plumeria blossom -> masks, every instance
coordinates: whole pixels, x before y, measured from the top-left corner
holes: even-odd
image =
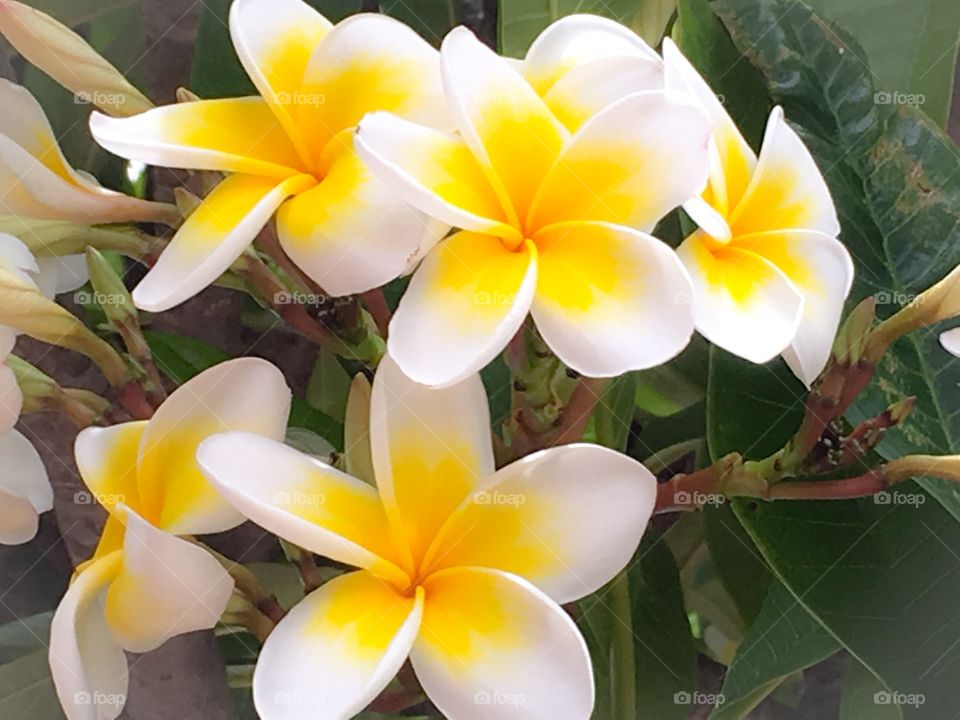
[[[371,398],[371,445],[376,488],[274,440],[235,431],[217,435],[201,444],[197,459],[208,477],[239,510],[266,529],[306,549],[358,568],[323,585],[291,610],[267,638],[254,673],[253,690],[258,714],[265,720],[318,720],[352,718],[383,690],[409,656],[425,692],[447,718],[588,719],[594,695],[589,655],[576,626],[559,605],[596,591],[624,567],[635,551],[655,503],[656,481],[648,470],[631,458],[599,446],[579,443],[538,452],[495,472],[485,388],[476,374],[448,388],[432,389],[413,383],[388,355],[377,370]],[[478,705],[484,696],[517,698],[517,704]]]
[[[0,457],[4,470],[0,475],[0,544],[11,545],[29,542],[36,535],[39,525],[39,515],[53,508],[53,494],[46,470],[38,453],[29,440],[14,428],[22,409],[23,395],[12,370],[6,365],[6,359],[12,351],[18,334],[12,327],[0,326]],[[0,234],[0,268],[34,285],[38,268],[33,255],[23,243],[11,235]]]
[[[589,376],[612,376],[662,363],[677,354],[686,344],[693,329],[688,277],[672,249],[647,233],[668,211],[702,191],[706,182],[708,125],[704,113],[685,96],[667,91],[636,92],[608,105],[571,133],[514,65],[489,50],[466,28],[457,28],[447,35],[440,50],[444,89],[460,133],[450,135],[382,112],[369,114],[360,124],[355,144],[372,169],[415,207],[460,230],[433,249],[419,267],[390,325],[389,351],[412,379],[428,385],[449,385],[480,369],[501,351],[531,311],[545,341],[567,365]]]
[[[231,578],[207,551],[177,536],[220,532],[239,525],[244,519],[205,479],[195,461],[196,448],[205,437],[224,430],[241,430],[277,439],[282,438],[290,405],[290,392],[280,372],[269,363],[252,357],[226,361],[196,376],[173,392],[149,421],[130,422],[103,428],[87,428],[78,435],[75,447],[76,463],[91,497],[108,510],[108,519],[93,557],[82,565],[55,613],[51,629],[50,662],[57,692],[69,720],[112,720],[121,712],[127,693],[127,667],[123,651],[142,653],[156,648],[175,635],[212,627],[222,614],[234,586]]]
[[[130,118],[114,119],[95,112],[91,118],[92,134],[102,146],[121,156],[164,166],[229,172],[185,223],[132,296],[140,308],[157,311],[170,308],[199,292],[225,271],[277,211],[277,232],[283,248],[298,266],[332,295],[367,291],[401,275],[423,239],[437,232],[437,226],[406,204],[365,168],[352,146],[353,129],[366,112],[382,108],[419,122],[449,125],[440,86],[437,52],[407,26],[383,15],[357,14],[334,26],[301,0],[235,0],[230,11],[230,31],[238,56],[261,96],[192,102],[155,109]]]
[[[708,85],[669,39],[663,41],[667,87],[690,93],[708,113],[712,126],[709,185],[704,193],[683,206],[700,228],[677,249],[695,287],[694,307],[697,329],[710,341],[739,356],[758,364],[782,354],[794,373],[809,386],[827,363],[845,299],[851,288],[854,269],[849,253],[837,238],[841,229],[829,190],[807,147],[784,119],[782,109],[775,107],[769,118],[759,157],[754,153]]]

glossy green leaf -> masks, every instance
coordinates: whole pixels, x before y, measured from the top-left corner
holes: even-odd
[[[878,679],[856,660],[852,660],[845,679],[841,699],[839,720],[903,720],[900,706],[892,702],[893,698]]]
[[[229,354],[203,341],[190,337],[169,333],[150,331],[145,331],[144,335],[149,345],[158,369],[179,386],[204,370],[228,359]]]
[[[724,586],[735,602],[741,617],[748,626],[754,622],[765,603],[772,579],[772,575],[749,536],[738,521],[728,503],[705,507],[704,514],[707,541],[715,568]]]
[[[853,35],[863,48],[847,47],[870,66],[876,86],[887,93],[878,99],[893,102],[924,101],[919,103],[923,110],[942,127],[946,125],[954,84],[960,26],[960,3],[951,0],[811,0],[807,3],[824,18],[834,21]]]
[[[840,648],[839,643],[825,631],[783,585],[778,582],[771,587],[756,618],[747,631],[726,673],[721,691],[722,700],[710,715],[710,720],[741,720],[788,677],[836,653]]]
[[[42,718],[46,720],[58,720],[64,717],[54,689],[49,667],[48,653],[45,648],[30,653],[11,662],[0,665],[0,717],[9,719]]]

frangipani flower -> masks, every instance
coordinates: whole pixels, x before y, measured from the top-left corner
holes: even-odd
[[[664,89],[663,64],[658,54],[636,33],[617,22],[600,16],[575,14],[567,16],[549,25],[532,43],[524,59],[515,66],[558,119],[570,132],[574,132],[596,113],[633,92]]]
[[[359,568],[325,584],[292,609],[267,639],[254,674],[254,701],[262,720],[328,720],[353,717],[384,689],[408,656],[429,698],[450,718],[588,719],[594,702],[590,657],[576,626],[559,605],[597,590],[626,565],[636,549],[655,502],[656,480],[643,466],[626,456],[592,444],[569,445],[538,452],[495,472],[485,391],[478,375],[441,390],[413,384],[388,355],[377,370],[371,401],[371,441],[376,488],[280,443],[244,433],[219,434],[202,443],[197,458],[207,475],[237,508],[266,529],[313,552]],[[516,704],[483,704],[484,696],[516,698]]]
[[[215,280],[243,251],[276,211],[279,240],[294,262],[329,293],[339,295],[369,290],[401,275],[425,234],[437,230],[367,170],[352,148],[353,129],[366,112],[382,108],[419,122],[447,124],[435,50],[406,26],[383,15],[355,14],[334,27],[302,0],[235,0],[230,10],[230,30],[237,53],[261,97],[198,101],[158,108],[130,118],[112,119],[94,112],[90,127],[99,144],[121,156],[163,166],[230,172],[191,215],[133,294],[136,305],[147,310],[165,310],[191,297]]]
[[[38,219],[68,220],[80,223],[95,224],[123,222],[156,222],[174,224],[179,216],[175,208],[170,205],[138,199],[101,187],[91,175],[73,169],[64,157],[42,108],[28,90],[7,80],[0,79],[0,104],[5,110],[0,116],[0,213]]]
[[[828,187],[807,148],[786,122],[779,107],[772,110],[758,159],[708,85],[669,39],[664,40],[667,87],[685,91],[703,105],[712,122],[710,181],[704,194],[683,206],[700,228],[677,249],[694,283],[694,312],[698,330],[710,341],[739,356],[758,364],[782,354],[794,373],[809,386],[827,363],[845,299],[851,289],[854,267],[846,248],[835,238],[841,230]]]
[[[204,478],[195,460],[196,448],[203,439],[222,430],[242,430],[278,439],[283,437],[291,396],[281,373],[268,362],[254,358],[243,358],[221,363],[187,382],[170,395],[150,420],[84,430],[78,435],[75,447],[77,466],[91,496],[106,508],[109,516],[92,560],[82,565],[56,612],[51,629],[50,662],[58,695],[69,720],[113,720],[121,711],[126,698],[127,668],[123,650],[140,653],[154,649],[175,635],[212,627],[222,614],[234,584],[217,560],[202,548],[175,536],[225,531],[244,521]]]
[[[706,180],[708,127],[705,116],[687,97],[665,91],[629,94],[595,115],[572,135],[514,66],[485,47],[466,28],[457,28],[447,35],[440,50],[444,88],[460,133],[452,136],[384,113],[371,113],[359,125],[356,148],[373,170],[412,204],[445,223],[462,229],[430,252],[414,276],[390,325],[389,352],[412,379],[428,385],[451,384],[486,365],[518,330],[530,310],[545,341],[567,365],[589,376],[610,376],[663,363],[684,348],[693,330],[688,278],[673,250],[647,233],[671,209],[702,191]]]

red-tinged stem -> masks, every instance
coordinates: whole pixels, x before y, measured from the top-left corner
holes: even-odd
[[[153,416],[155,409],[147,399],[144,389],[141,384],[135,381],[130,381],[117,389],[117,399],[120,404],[131,416],[134,420],[142,420],[149,419]]]
[[[561,412],[558,435],[552,444],[557,445],[567,444],[579,441],[582,437],[590,417],[603,391],[605,383],[604,379],[589,378],[581,376],[568,401]]]
[[[391,312],[385,298],[382,288],[379,288],[365,292],[361,296],[364,304],[373,318],[379,333],[385,338],[387,337],[388,329],[391,318]]]

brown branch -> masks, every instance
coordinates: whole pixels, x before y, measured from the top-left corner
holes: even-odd
[[[377,328],[381,335],[385,338],[387,337],[389,324],[391,319],[391,312],[385,298],[382,287],[365,292],[361,296],[365,306],[373,318]]]
[[[602,379],[582,377],[581,375],[568,401],[561,412],[557,434],[551,445],[558,445],[567,444],[579,441],[582,437],[591,416],[602,394],[606,381]]]

